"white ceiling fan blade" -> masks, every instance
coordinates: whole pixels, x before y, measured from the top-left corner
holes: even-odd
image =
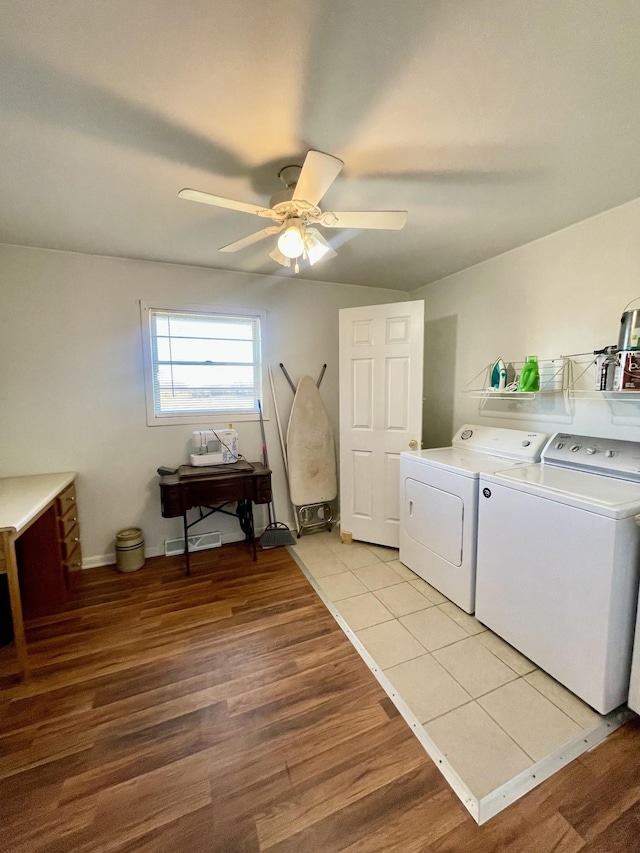
[[[254,214],[262,216],[272,216],[269,209],[252,204],[226,198],[188,188],[184,188],[177,193],[180,198],[225,208]]]
[[[399,230],[403,228],[407,221],[407,211],[353,211],[351,212],[332,212],[321,219],[321,224],[326,227],[339,228],[372,229]]]
[[[344,164],[340,159],[316,150],[310,150],[307,154],[292,197],[294,201],[299,200],[306,201],[313,206],[317,206],[320,200],[343,168]]]
[[[224,246],[218,250],[222,252],[234,252],[244,248],[282,230],[282,226],[271,226],[259,231]]]

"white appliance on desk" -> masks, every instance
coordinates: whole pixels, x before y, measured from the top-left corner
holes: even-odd
[[[479,476],[482,472],[500,470],[537,461],[548,436],[537,432],[464,424],[453,437],[451,447],[400,453],[400,561],[433,586],[468,613],[473,613],[475,608],[476,538]]]
[[[480,476],[480,490],[476,603],[477,618],[599,712],[606,714],[627,700],[640,570],[640,532],[634,517],[640,510],[640,443],[558,432],[545,446],[540,464]]]
[[[190,465],[195,466],[209,466],[235,463],[241,458],[238,449],[238,435],[230,423],[229,429],[208,429],[192,431],[192,445],[196,452],[190,454]]]

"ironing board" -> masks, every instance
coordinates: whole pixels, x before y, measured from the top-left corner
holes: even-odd
[[[289,471],[289,485],[291,502],[298,507],[328,503],[337,497],[337,481],[334,437],[332,428],[314,379],[310,376],[304,376],[299,380],[291,411],[287,433],[287,459]]]

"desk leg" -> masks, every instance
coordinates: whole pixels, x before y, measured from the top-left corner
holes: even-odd
[[[183,515],[183,526],[185,546],[186,574],[188,576],[190,576],[190,564],[189,543],[188,530],[187,515],[187,511],[185,508]]]
[[[238,501],[237,506],[237,514],[240,526],[242,531],[245,535],[245,540],[251,544],[253,553],[253,560],[257,561],[253,513],[253,501],[248,498],[244,498]]]
[[[29,668],[24,627],[15,548],[15,543],[7,531],[2,534],[6,566],[8,585],[17,658],[21,677],[27,677],[29,673]]]
[[[256,545],[254,525],[253,512],[253,503],[250,499],[248,502],[248,512],[251,535],[251,539],[253,552],[253,561],[257,561]]]

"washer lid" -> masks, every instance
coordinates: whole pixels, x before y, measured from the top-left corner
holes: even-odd
[[[518,463],[511,459],[484,453],[477,453],[470,450],[448,447],[401,453],[401,458],[410,459],[419,464],[449,471],[458,475],[476,478],[482,473],[488,473],[517,467]]]
[[[640,484],[612,477],[583,472],[540,463],[486,475],[483,479],[573,506],[613,518],[622,518],[640,513]]]

